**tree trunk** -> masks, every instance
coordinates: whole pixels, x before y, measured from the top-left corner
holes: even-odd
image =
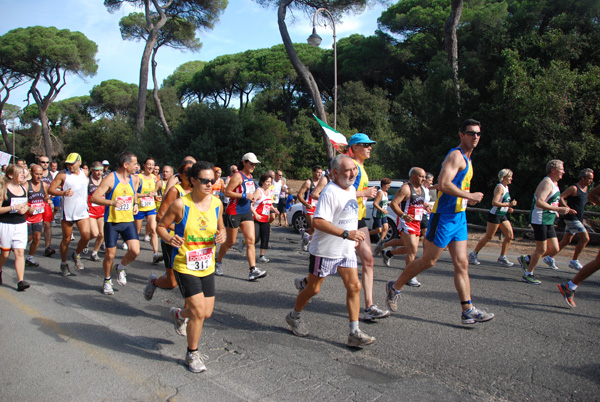
[[[457,113],[460,118],[461,99],[458,69],[458,53],[457,28],[461,17],[463,5],[463,0],[451,0],[451,13],[445,25],[445,47],[448,62],[452,69],[453,73],[453,79],[455,86],[455,94],[457,106]]]
[[[147,87],[148,83],[149,67],[151,55],[158,39],[158,32],[165,24],[167,20],[167,17],[155,0],[151,0],[160,16],[160,18],[154,26],[151,21],[151,15],[149,4],[149,0],[145,0],[145,11],[147,23],[150,30],[143,54],[140,69],[140,74],[136,122],[136,139],[139,143],[141,140],[141,133],[143,132],[145,124],[145,112],[147,101]]]
[[[155,57],[159,47],[155,47],[152,53],[152,76],[154,85],[153,94],[154,101],[157,108],[157,112],[162,125],[168,137],[172,139],[172,133],[165,118],[161,103],[158,94],[158,85],[156,75],[156,64]]]
[[[282,37],[283,43],[291,63],[298,74],[306,86],[312,98],[316,111],[317,116],[323,121],[327,123],[327,119],[319,90],[315,80],[308,68],[299,58],[294,48],[285,23],[286,12],[287,8],[294,0],[280,0],[278,11],[278,22],[280,33]],[[321,129],[325,146],[328,162],[332,160],[335,156],[335,151],[325,132]]]
[[[42,136],[44,144],[44,149],[47,157],[52,160],[52,146],[50,136],[50,132],[49,121],[47,115],[47,111],[48,107],[40,106],[39,111],[40,119],[42,127]]]
[[[3,119],[2,119],[0,115],[0,131],[2,135],[3,141],[9,154],[13,154],[12,142],[10,140],[8,136],[8,132],[5,124]],[[13,129],[13,136],[14,134],[14,127]]]

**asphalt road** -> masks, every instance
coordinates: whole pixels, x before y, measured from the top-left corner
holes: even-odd
[[[577,309],[569,309],[555,286],[575,274],[567,268],[568,254],[558,259],[560,271],[539,267],[536,273],[543,283],[539,287],[522,283],[519,266],[508,268],[495,265],[497,250],[489,246],[480,255],[481,265],[470,269],[474,305],[496,313],[495,320],[466,327],[460,325],[460,308],[454,288],[449,255],[445,252],[436,266],[418,277],[424,286],[403,291],[397,314],[374,323],[361,322],[361,329],[377,338],[376,343],[361,350],[345,347],[348,328],[344,288],[339,277],[328,278],[319,294],[302,314],[312,334],[306,338],[293,337],[283,319],[292,307],[297,293],[292,280],[306,274],[308,255],[300,251],[299,236],[290,230],[274,226],[268,256],[272,262],[260,265],[269,275],[256,282],[247,282],[247,264],[244,255],[231,250],[224,260],[225,277],[217,277],[217,298],[213,317],[206,321],[199,351],[209,356],[206,373],[189,373],[184,362],[186,340],[175,333],[167,314],[170,307],[184,304],[179,290],[158,290],[150,303],[141,296],[149,273],[162,273],[162,265],[152,265],[150,243],[142,243],[142,255],[128,268],[128,284],[124,287],[115,284],[114,296],[102,295],[101,262],[85,261],[86,269],[66,278],[59,276],[59,258],[38,256],[39,268],[26,268],[26,279],[33,285],[26,292],[17,292],[12,256],[5,265],[0,295],[0,401],[142,400],[147,401],[327,401],[338,400],[365,401],[429,400],[433,401],[560,400],[597,400],[600,395],[600,274],[587,281],[576,294]],[[398,275],[404,263],[396,258],[389,269],[377,257],[375,271],[375,302],[384,306],[384,283]],[[58,227],[52,245],[58,247]]]

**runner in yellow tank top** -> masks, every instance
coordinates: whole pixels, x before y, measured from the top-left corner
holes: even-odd
[[[90,199],[92,203],[105,206],[105,222],[104,226],[106,253],[103,262],[104,278],[103,293],[107,295],[114,294],[111,276],[111,268],[118,274],[117,282],[123,286],[127,284],[125,267],[139,255],[140,248],[138,235],[134,223],[134,216],[138,211],[137,197],[134,188],[138,188],[139,180],[134,174],[138,158],[131,152],[125,152],[118,156],[118,170],[108,174],[102,181]],[[119,264],[113,264],[116,252],[116,247],[119,234],[128,246],[128,250]]]
[[[156,217],[157,211],[155,202],[155,198],[158,193],[159,188],[159,184],[155,181],[155,177],[153,173],[155,162],[153,158],[146,158],[142,165],[142,171],[138,176],[140,180],[140,184],[136,191],[139,204],[139,211],[135,216],[135,223],[138,236],[140,235],[144,217],[146,220],[146,236],[145,241],[150,240],[153,250],[153,258],[152,263],[155,264],[162,261],[163,257],[158,250],[158,237],[156,233]]]
[[[169,313],[174,323],[176,331],[181,334],[180,328],[187,326],[187,351],[185,360],[191,372],[201,372],[206,370],[203,359],[197,349],[204,321],[212,315],[215,299],[215,259],[214,254],[215,244],[225,242],[226,234],[222,216],[222,202],[211,194],[215,178],[213,166],[210,162],[199,161],[193,165],[189,174],[193,189],[191,193],[175,200],[159,222],[157,231],[162,239],[173,247],[175,275],[187,307],[183,309],[172,307]],[[175,235],[170,235],[168,229],[175,221]]]

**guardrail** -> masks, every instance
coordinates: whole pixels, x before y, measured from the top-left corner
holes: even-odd
[[[585,225],[589,229],[591,228],[593,230],[588,230],[590,237],[590,244],[599,245],[600,243],[600,233],[594,231],[594,228],[590,225]],[[533,234],[533,229],[529,227],[525,228],[515,227],[513,225],[513,231],[515,234],[519,233],[523,235],[530,233]],[[488,214],[489,209],[471,207],[467,207],[467,212],[482,213]],[[468,224],[468,228],[471,229],[483,231],[486,232],[486,226],[479,225],[473,224]],[[588,211],[584,211],[584,217],[600,217],[600,213]],[[530,210],[513,209],[513,214],[530,214]],[[502,240],[502,234],[499,229],[496,234]],[[562,236],[564,233],[564,231],[557,231],[557,235]]]

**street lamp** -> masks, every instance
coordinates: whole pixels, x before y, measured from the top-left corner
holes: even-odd
[[[307,41],[309,45],[316,47],[320,45],[323,39],[317,34],[316,29],[316,19],[319,12],[323,12],[327,14],[331,20],[333,29],[334,55],[334,122],[333,126],[337,131],[337,63],[337,51],[336,34],[334,18],[330,11],[325,8],[318,8],[315,12],[313,18],[313,29],[312,34],[308,37]]]

